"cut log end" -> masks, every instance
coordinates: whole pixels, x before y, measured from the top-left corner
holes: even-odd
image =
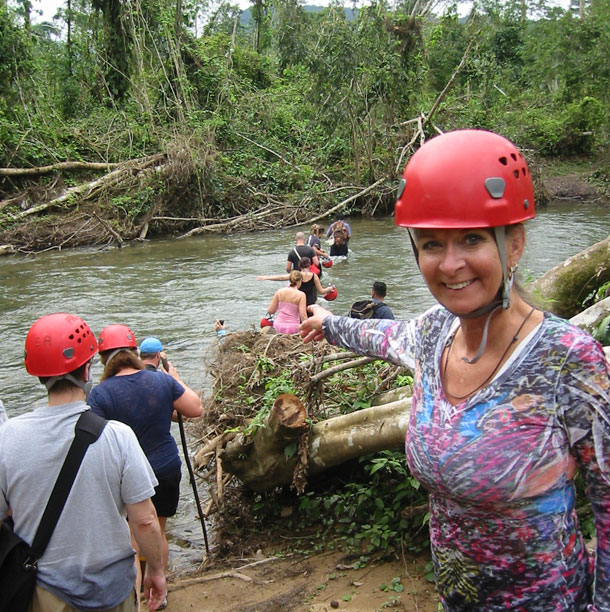
[[[273,418],[277,420],[283,427],[300,429],[305,425],[307,416],[306,412],[306,408],[299,398],[289,393],[285,393],[278,396],[275,401],[272,408]]]

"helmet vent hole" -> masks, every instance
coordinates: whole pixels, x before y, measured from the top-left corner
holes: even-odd
[[[517,179],[519,178],[519,174],[518,170],[514,170],[513,173],[513,174]]]
[[[525,167],[522,167],[522,172],[523,176],[526,176],[527,175],[527,171]]]
[[[511,153],[511,158],[515,161],[517,161],[517,157],[515,153]]]
[[[67,337],[71,340],[75,339],[74,338],[74,334],[71,334]]]
[[[500,157],[499,160],[500,163],[505,166],[508,164],[508,161],[506,157]]]

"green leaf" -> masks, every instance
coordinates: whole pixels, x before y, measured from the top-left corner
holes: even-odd
[[[284,455],[287,460],[294,456],[297,452],[298,448],[298,444],[295,442],[288,445],[284,448]]]

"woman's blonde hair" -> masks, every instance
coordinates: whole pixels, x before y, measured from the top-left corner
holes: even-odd
[[[323,233],[325,228],[324,227],[317,224],[313,224],[310,230],[310,234],[314,235],[319,236]]]
[[[138,370],[142,370],[146,368],[137,355],[136,349],[132,348],[121,348],[116,353],[113,348],[99,354],[103,365],[105,366],[100,382],[117,374],[122,368],[132,368]]]
[[[290,273],[289,278],[290,286],[295,286],[300,282],[302,282],[302,273],[299,271],[294,271],[294,270]]]

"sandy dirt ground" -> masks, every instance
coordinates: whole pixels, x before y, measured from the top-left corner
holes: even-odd
[[[326,552],[306,558],[298,556],[268,557],[260,551],[256,558],[235,562],[228,566],[209,569],[195,576],[177,578],[170,582],[167,612],[277,612],[329,612],[333,610],[368,612],[387,610],[399,610],[409,612],[437,612],[439,608],[438,599],[433,584],[425,578],[426,565],[430,559],[425,555],[388,562],[367,564],[358,568],[358,557],[337,552]]]

